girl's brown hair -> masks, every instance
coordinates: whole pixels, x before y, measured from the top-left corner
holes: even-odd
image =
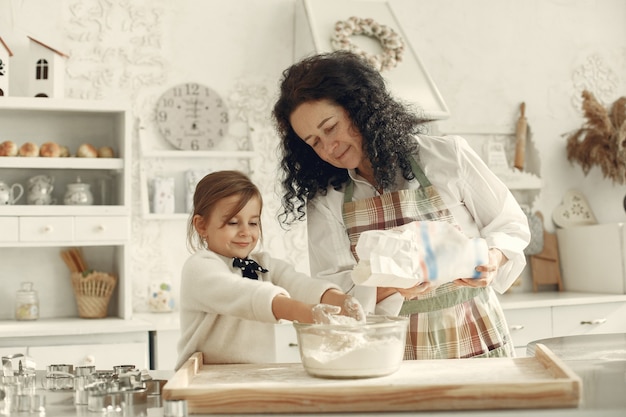
[[[258,198],[262,209],[262,197],[260,191],[247,175],[239,171],[231,170],[224,170],[211,173],[207,175],[199,181],[196,187],[193,198],[193,209],[188,223],[187,238],[188,247],[191,251],[195,251],[201,248],[206,248],[206,243],[199,235],[194,226],[194,217],[197,215],[208,221],[209,218],[218,201],[236,195],[240,197],[238,202],[227,216],[229,219],[235,216],[252,198]]]

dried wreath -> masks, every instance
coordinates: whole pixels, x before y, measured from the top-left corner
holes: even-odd
[[[568,135],[566,149],[567,157],[570,162],[579,162],[586,176],[594,164],[601,168],[604,177],[612,179],[614,183],[622,184],[626,183],[626,97],[621,97],[612,104],[610,111],[606,110],[590,91],[584,90],[582,94],[584,115],[587,120],[583,127]]]
[[[338,21],[335,25],[335,29],[331,39],[331,44],[335,50],[346,50],[354,53],[360,56],[380,71],[389,70],[396,67],[401,62],[404,51],[404,43],[401,37],[391,28],[387,26],[376,22],[370,18],[363,19],[353,16],[344,21]],[[383,50],[381,54],[372,54],[363,50],[352,42],[349,38],[354,35],[363,35],[378,39]]]

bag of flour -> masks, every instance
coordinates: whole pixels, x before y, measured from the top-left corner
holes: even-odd
[[[456,227],[448,222],[438,221],[416,221],[388,230],[372,230],[361,233],[355,249],[360,260],[352,272],[352,279],[356,285],[409,288],[426,281],[438,285],[460,278],[476,278],[481,274],[475,270],[476,266],[488,263],[488,246],[483,238],[468,238]]]

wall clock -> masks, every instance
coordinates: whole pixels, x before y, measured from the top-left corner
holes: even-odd
[[[182,150],[210,150],[226,135],[228,128],[228,113],[225,103],[218,93],[209,87],[196,83],[189,82],[171,87],[162,94],[156,105],[156,121],[160,134],[171,144],[175,147]]]

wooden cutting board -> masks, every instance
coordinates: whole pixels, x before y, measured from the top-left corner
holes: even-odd
[[[202,365],[202,353],[195,353],[163,388],[163,398],[168,400],[185,399],[190,414],[265,413],[303,413],[454,410],[545,408],[577,407],[580,401],[582,386],[581,379],[545,346],[537,343],[534,357],[515,358],[465,359],[404,361],[400,370],[389,376],[364,379],[325,379],[308,376],[301,363],[285,364]]]

